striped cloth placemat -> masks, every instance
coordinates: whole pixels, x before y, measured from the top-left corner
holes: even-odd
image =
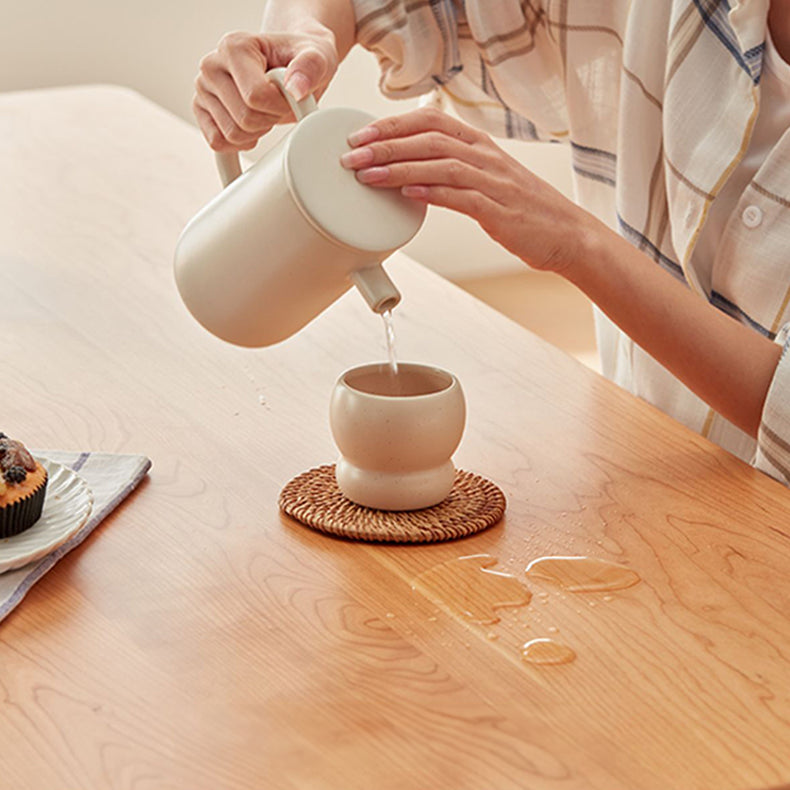
[[[41,559],[17,569],[0,574],[0,622],[8,615],[22,600],[31,587],[65,555],[83,542],[108,514],[112,512],[135,488],[146,475],[151,465],[150,458],[140,455],[60,451],[32,451],[35,456],[45,458],[72,469],[83,478],[91,490],[93,497],[92,510],[85,524],[66,542]]]

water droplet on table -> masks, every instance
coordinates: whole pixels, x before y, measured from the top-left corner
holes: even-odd
[[[527,605],[531,599],[531,594],[524,584],[511,574],[490,570],[498,561],[495,557],[485,554],[457,558],[435,566],[417,576],[412,583],[412,588],[422,590],[444,602],[450,608],[475,623],[490,624],[497,623],[501,619],[495,610],[502,607],[513,607]]]
[[[570,592],[612,591],[631,587],[640,581],[639,575],[630,568],[602,559],[583,556],[548,556],[531,561],[525,570],[528,577],[553,583]]]
[[[548,638],[536,638],[524,644],[522,648],[522,659],[528,663],[546,665],[564,664],[572,662],[576,657],[576,653],[569,647]]]

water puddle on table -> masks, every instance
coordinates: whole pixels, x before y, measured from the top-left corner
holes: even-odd
[[[586,556],[547,556],[531,561],[525,570],[528,578],[552,583],[569,592],[608,592],[627,588],[636,584],[641,580],[639,575],[630,568],[605,560]]]
[[[526,586],[511,574],[488,570],[499,561],[491,555],[482,554],[457,558],[433,567],[416,577],[412,583],[413,589],[420,589],[443,602],[451,609],[474,623],[493,624],[501,620],[495,610],[504,607],[516,607],[528,604],[532,596]]]
[[[536,638],[525,643],[522,648],[522,658],[525,662],[533,664],[546,665],[566,664],[575,660],[576,654],[573,649],[550,638]]]
[[[412,588],[426,593],[434,599],[442,601],[449,609],[476,624],[491,625],[501,621],[496,611],[500,608],[526,606],[532,599],[532,592],[513,574],[490,570],[499,561],[491,555],[481,554],[460,557],[435,566],[417,576],[412,583]],[[610,561],[588,556],[544,556],[530,562],[525,571],[527,579],[539,582],[549,582],[565,592],[579,593],[608,592],[626,589],[642,581],[639,574],[627,567]],[[540,637],[526,642],[521,649],[522,661],[536,665],[568,664],[578,657],[572,648],[552,638]],[[548,603],[549,593],[542,591],[537,594],[541,603]],[[489,632],[486,638],[493,641],[498,638],[496,632]],[[547,629],[551,634],[559,631],[556,627],[550,625]],[[612,595],[605,595],[603,601],[612,601]]]

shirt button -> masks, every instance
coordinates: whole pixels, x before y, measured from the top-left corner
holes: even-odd
[[[745,226],[750,229],[757,228],[761,223],[763,219],[763,212],[757,205],[749,205],[743,210],[742,217],[742,221]]]

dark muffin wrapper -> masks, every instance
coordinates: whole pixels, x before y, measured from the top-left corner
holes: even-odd
[[[45,499],[48,477],[45,473],[44,479],[39,487],[25,497],[12,504],[0,508],[0,539],[8,538],[19,534],[32,526],[40,519]]]

